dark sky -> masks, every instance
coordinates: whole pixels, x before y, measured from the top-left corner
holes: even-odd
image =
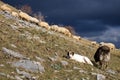
[[[5,2],[14,6],[19,6],[27,4],[31,6],[34,13],[39,12],[41,12],[45,17],[46,15],[45,20],[51,24],[58,24],[69,25],[73,26],[75,30],[78,34],[79,35],[85,38],[98,41],[99,42],[103,41],[106,42],[113,42],[118,47],[116,48],[120,48],[120,33],[119,35],[120,27],[120,0],[2,0]]]

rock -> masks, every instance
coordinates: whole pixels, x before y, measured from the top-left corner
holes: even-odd
[[[29,78],[31,78],[31,75],[28,73],[24,71],[20,71],[20,70],[16,68],[16,72],[19,74]]]
[[[17,62],[13,62],[12,65],[16,67],[20,67],[32,72],[41,72],[39,73],[45,72],[45,70],[43,66],[38,62],[27,60],[21,60]]]
[[[66,61],[61,61],[61,64],[64,66],[68,65],[68,62]]]
[[[14,19],[14,18],[10,13],[9,11],[6,11],[1,13],[3,14],[5,18],[10,19]]]
[[[4,64],[0,64],[0,67],[4,67],[5,65]]]
[[[17,73],[21,75],[30,80],[31,78],[32,80],[32,76],[28,73],[24,71],[20,71],[19,69],[16,69]]]
[[[108,71],[107,69],[107,72],[112,74],[116,74],[117,73],[113,70],[109,69]]]
[[[25,59],[27,58],[25,57],[18,52],[13,51],[4,47],[3,46],[2,50],[4,53],[10,56],[12,56],[16,58]]]
[[[6,74],[1,72],[0,71],[0,76],[6,76]]]
[[[13,30],[17,30],[18,28],[18,27],[14,25],[10,25],[10,26]]]
[[[18,80],[24,80],[18,76],[15,76],[15,79]]]
[[[97,74],[97,80],[105,80],[106,77],[105,76],[101,74]]]
[[[15,77],[11,76],[11,75],[0,72],[0,76],[3,76],[10,79],[14,80],[18,80],[20,79],[15,79]]]
[[[14,77],[9,75],[8,73],[6,77],[12,79],[16,79]]]

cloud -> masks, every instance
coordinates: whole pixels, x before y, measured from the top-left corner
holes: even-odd
[[[119,15],[120,11],[119,12],[120,4],[119,6],[120,1],[118,0],[66,0],[62,1],[58,0],[54,1],[56,0],[52,0],[52,1],[48,3],[52,6],[50,7],[49,8],[49,9],[47,13],[49,13],[51,15],[56,16],[54,15],[58,16],[62,16],[64,15],[71,16],[71,17],[76,15],[77,16],[80,18],[90,18],[94,17],[95,18],[104,16],[105,17],[113,15]],[[47,0],[46,3],[47,5]],[[47,9],[47,6],[46,7]]]
[[[89,29],[94,30],[96,29],[98,31],[97,29],[102,30],[106,28],[104,25],[119,26],[120,24],[120,7],[119,3],[120,5],[120,0],[66,0],[62,1],[58,0],[53,0],[50,2],[51,1],[46,1],[45,5],[46,4],[49,2],[49,5],[51,6],[47,7],[47,4],[43,11],[43,14],[47,15],[47,16],[46,20],[50,23],[61,24],[74,26],[77,30],[79,29],[82,31],[80,32],[89,31],[86,29],[91,28]],[[88,23],[89,20],[89,22],[92,21],[97,21],[98,25],[94,23]],[[94,28],[97,27],[99,28]],[[44,11],[45,9],[45,13]],[[100,24],[101,22],[101,26]]]
[[[48,20],[46,21],[57,23],[70,24],[70,25],[74,24],[74,21],[75,23],[78,19],[80,20],[87,19],[85,20],[90,19],[94,20],[98,19],[102,20],[106,23],[111,23],[111,22],[116,24],[116,22],[120,24],[119,22],[120,20],[120,7],[119,3],[120,5],[120,0],[35,0],[37,1],[31,0],[16,0],[18,1],[14,0],[10,1],[11,0],[4,0],[4,2],[7,2],[12,4],[13,5],[18,5],[18,4],[20,5],[29,4],[35,12],[39,12],[44,13],[42,14],[49,17],[45,18]],[[71,23],[72,21],[73,23]]]
[[[120,37],[119,30],[120,32],[120,27],[114,27],[116,28],[109,26],[107,26],[108,28],[109,29],[104,32],[103,31],[101,35],[100,35],[88,37],[83,37],[89,39],[90,40],[94,40],[99,42],[103,42],[101,41],[106,42],[111,42],[115,43],[119,48],[120,46],[120,45],[117,44],[120,42],[119,39],[120,41]]]

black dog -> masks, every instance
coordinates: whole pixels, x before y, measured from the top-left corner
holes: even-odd
[[[99,62],[99,66],[100,65],[99,67],[102,69],[103,69],[107,68],[110,58],[110,48],[107,46],[102,46],[98,48],[94,56],[95,62]]]

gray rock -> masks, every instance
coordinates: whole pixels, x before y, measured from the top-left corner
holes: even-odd
[[[23,80],[23,79],[16,75],[15,78],[17,80]]]
[[[68,65],[68,62],[66,61],[61,61],[61,64],[64,66]]]
[[[7,54],[7,55],[15,57],[15,58],[26,59],[26,57],[25,57],[18,52],[13,51],[4,47],[2,49],[3,53]]]
[[[97,74],[97,80],[105,80],[106,77],[105,76],[101,74]]]
[[[6,74],[1,72],[0,73],[1,76],[6,76]]]
[[[13,62],[13,64],[12,65],[16,67],[21,67],[29,71],[34,72],[41,72],[39,73],[45,72],[45,70],[43,66],[38,62],[27,60],[21,60],[17,62]]]
[[[18,27],[14,25],[10,25],[10,26],[13,30],[17,30],[18,28]]]
[[[14,80],[15,78],[12,76],[11,75],[0,72],[0,76],[3,76],[10,79]]]
[[[29,80],[36,80],[36,77],[32,77],[31,74],[28,73],[24,71],[20,71],[19,69],[16,69],[17,73],[23,76],[22,77],[22,78],[27,78]],[[24,80],[22,79],[21,78],[21,77],[17,76],[14,77],[18,80]]]
[[[0,64],[0,67],[4,67],[5,65],[4,64]]]
[[[112,74],[116,74],[117,73],[113,70],[109,69],[108,71],[107,69],[107,72]]]
[[[9,11],[4,11],[6,12],[3,12],[4,17],[8,19],[14,19],[13,15],[12,17]]]
[[[23,76],[28,79],[32,79],[32,76],[28,73],[24,71],[20,71],[19,69],[16,69],[17,73]]]
[[[14,77],[9,75],[8,73],[6,77],[12,79],[16,79]]]

